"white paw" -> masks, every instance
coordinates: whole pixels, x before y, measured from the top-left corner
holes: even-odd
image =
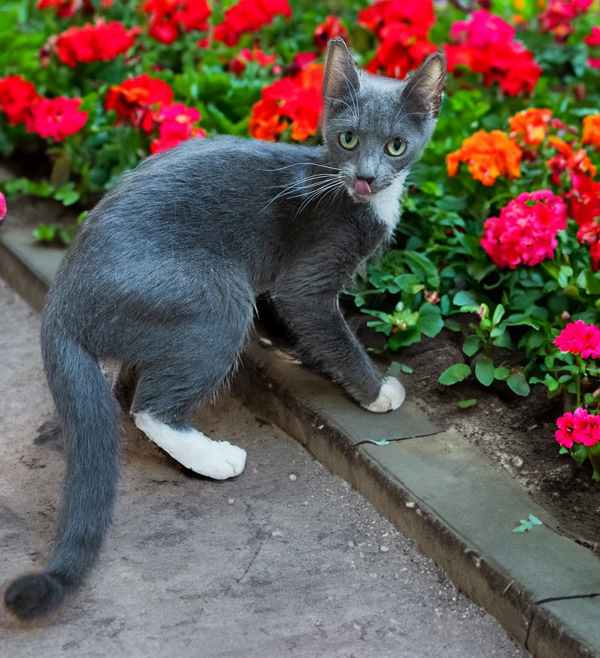
[[[389,376],[384,378],[383,383],[380,389],[377,399],[365,408],[370,411],[379,413],[394,410],[399,408],[405,399],[405,390],[401,383],[394,377]]]
[[[199,474],[215,479],[221,480],[239,475],[245,467],[246,451],[228,442],[216,442],[195,429],[179,431],[145,413],[134,414],[135,425],[141,430],[154,442],[185,467]]]
[[[219,442],[213,441],[212,448],[203,452],[198,459],[186,467],[197,473],[216,479],[225,479],[239,475],[244,470],[246,459],[246,452],[237,446],[233,445],[228,442]]]

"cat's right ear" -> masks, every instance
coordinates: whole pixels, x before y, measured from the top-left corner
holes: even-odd
[[[358,90],[360,85],[359,81],[358,70],[344,41],[341,37],[336,37],[329,42],[328,52],[324,76],[322,92],[326,114],[337,105],[356,107]]]

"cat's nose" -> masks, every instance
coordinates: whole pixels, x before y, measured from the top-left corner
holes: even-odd
[[[363,181],[370,185],[375,179],[375,176],[368,176],[362,175],[357,177],[357,181]]]

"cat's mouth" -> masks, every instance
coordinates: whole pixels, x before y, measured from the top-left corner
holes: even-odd
[[[350,183],[348,186],[348,190],[352,198],[356,201],[364,203],[372,201],[376,194],[379,190],[373,188],[369,182],[363,179],[357,179],[354,183],[353,187]]]

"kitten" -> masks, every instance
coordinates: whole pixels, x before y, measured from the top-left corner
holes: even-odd
[[[411,163],[428,142],[437,120],[445,81],[445,61],[440,54],[431,55],[406,81],[378,78],[357,69],[342,39],[331,41],[324,76],[324,146],[310,147],[229,137],[193,140],[145,160],[100,201],[82,226],[61,267],[45,304],[42,326],[42,352],[49,385],[63,424],[67,459],[61,527],[51,560],[41,573],[20,576],[5,591],[5,606],[20,620],[46,617],[82,580],[97,556],[111,516],[119,467],[119,407],[132,414],[138,428],[186,467],[211,478],[224,479],[240,474],[245,466],[246,452],[230,443],[213,441],[188,425],[189,410],[210,397],[233,369],[251,332],[257,296],[266,294],[291,331],[294,345],[303,362],[330,376],[366,409],[380,413],[400,407],[405,395],[398,380],[380,375],[347,327],[338,309],[337,294],[363,261],[392,234],[399,215],[400,198]],[[113,394],[96,360],[104,356],[123,363]]]

